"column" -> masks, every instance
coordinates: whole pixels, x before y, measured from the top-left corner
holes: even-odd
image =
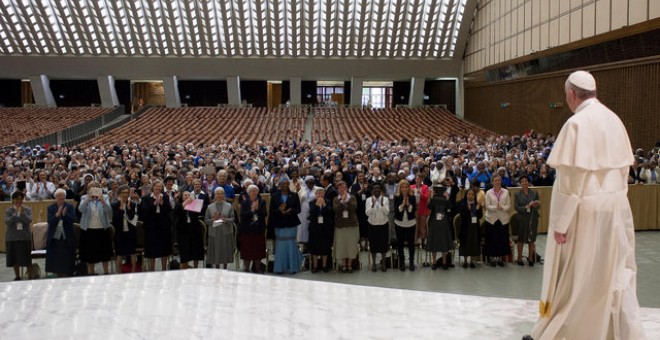
[[[97,81],[101,100],[101,106],[104,108],[113,108],[119,106],[119,102],[115,87],[115,81],[113,76],[105,76],[97,77]]]
[[[228,104],[233,105],[240,106],[241,104],[240,80],[240,76],[234,76],[230,77],[227,77]]]
[[[463,63],[461,63],[459,74],[456,80],[455,88],[456,94],[455,93],[456,99],[455,110],[454,114],[460,119],[464,119],[464,88]]]
[[[411,80],[410,92],[408,105],[411,107],[423,106],[424,94],[425,78],[421,77],[413,77]]]
[[[301,105],[301,93],[302,95],[301,82],[302,82],[301,77],[293,77],[291,78],[290,79],[290,98],[289,98],[291,105]]]
[[[359,78],[353,77],[352,76],[351,81],[350,105],[351,106],[361,106],[362,104],[362,92],[363,88],[364,78]]]
[[[37,105],[47,107],[57,107],[54,97],[50,88],[49,80],[48,76],[44,75],[40,75],[36,76],[30,76],[30,82],[34,98]]]
[[[163,84],[166,106],[166,107],[171,108],[181,108],[181,102],[178,87],[178,81],[176,76],[164,76],[163,79]]]

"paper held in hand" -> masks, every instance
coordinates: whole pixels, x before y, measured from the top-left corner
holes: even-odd
[[[194,200],[184,207],[185,210],[194,212],[199,213],[201,212],[203,207],[204,201],[201,199],[196,199]]]
[[[224,219],[219,219],[214,221],[213,222],[212,227],[217,227],[221,226],[224,222]]]

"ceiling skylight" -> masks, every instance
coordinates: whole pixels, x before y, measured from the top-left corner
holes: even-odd
[[[436,59],[452,57],[465,6],[466,0],[244,0],[2,0],[0,4],[0,54],[139,56],[306,57],[419,59]]]

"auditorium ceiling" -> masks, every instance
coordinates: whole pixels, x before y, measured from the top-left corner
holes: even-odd
[[[13,61],[20,67],[21,62],[12,57],[97,57],[101,70],[112,71],[113,60],[126,64],[124,58],[147,59],[153,62],[154,58],[173,58],[179,62],[169,61],[171,67],[176,67],[181,61],[196,60],[212,65],[214,60],[222,60],[226,66],[242,66],[265,60],[274,66],[273,60],[305,60],[298,67],[322,65],[315,61],[352,61],[346,64],[369,70],[360,66],[373,61],[377,64],[404,65],[415,62],[433,76],[447,75],[442,65],[443,61],[454,69],[462,56],[477,0],[266,0],[205,0],[3,0],[0,4],[0,57],[2,62]],[[54,59],[38,58],[47,62]]]

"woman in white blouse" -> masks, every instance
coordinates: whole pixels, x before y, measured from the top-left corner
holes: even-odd
[[[494,267],[497,265],[504,267],[505,265],[502,259],[503,256],[511,255],[511,249],[509,241],[509,219],[510,197],[507,189],[502,188],[501,183],[501,177],[498,175],[494,175],[492,180],[493,186],[485,195],[486,201],[486,215],[485,232],[484,255],[490,257],[490,265]]]
[[[389,240],[389,216],[390,208],[389,199],[383,195],[380,183],[374,183],[372,189],[372,196],[366,199],[365,212],[367,216],[369,242],[372,259],[372,271],[377,271],[377,266],[376,262],[377,254],[381,252],[381,270],[386,271],[385,257],[388,250]]]

